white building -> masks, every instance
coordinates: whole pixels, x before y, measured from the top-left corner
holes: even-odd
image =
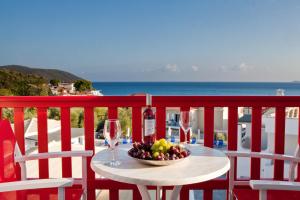
[[[285,133],[285,154],[293,155],[296,149],[298,142],[298,125],[299,121],[298,117],[299,109],[297,108],[286,108]],[[261,130],[262,137],[261,141],[262,145],[262,152],[274,153],[275,129],[275,109],[270,108],[262,117],[262,132]],[[251,114],[250,117],[250,121],[240,121],[238,128],[238,151],[250,151],[251,131]],[[250,158],[238,158],[238,170],[237,175],[242,178],[250,176]],[[261,176],[265,178],[272,178],[273,174],[274,166],[272,160],[261,159]],[[288,177],[288,164],[290,163],[285,163],[285,177]]]

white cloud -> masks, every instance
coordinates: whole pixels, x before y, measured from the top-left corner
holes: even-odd
[[[193,65],[192,68],[192,70],[196,72],[197,71],[199,71],[199,66]]]
[[[179,70],[178,66],[176,65],[178,64],[168,64],[165,66],[165,70],[167,71],[174,72],[178,72]]]
[[[249,65],[244,62],[240,63],[242,64],[231,66],[221,66],[221,70],[223,71],[227,71],[228,73],[228,71],[239,72],[246,72],[252,69],[253,67]]]

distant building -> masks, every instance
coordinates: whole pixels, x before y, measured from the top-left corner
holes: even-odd
[[[63,88],[66,92],[71,94],[76,92],[75,91],[74,83],[59,83],[58,86],[58,88]]]
[[[50,86],[51,91],[53,95],[61,96],[66,95],[70,95],[75,94],[76,91],[75,90],[74,83],[59,83],[58,86]]]
[[[103,95],[100,90],[93,90],[89,92],[92,94],[90,95],[97,96],[103,96]]]
[[[50,86],[51,91],[53,95],[60,96],[70,96],[74,95],[79,96],[83,95],[86,96],[103,96],[103,95],[100,90],[90,90],[82,92],[78,92],[74,86],[74,83],[59,83],[58,86]]]

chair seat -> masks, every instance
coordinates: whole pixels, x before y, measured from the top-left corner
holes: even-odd
[[[300,191],[286,191],[274,190],[270,190],[268,191],[267,192],[267,200],[281,200],[285,199],[290,200],[299,200],[300,198]],[[233,192],[234,196],[239,200],[258,200],[259,198],[259,192],[258,190],[244,189],[234,189]]]
[[[58,198],[57,194],[59,189],[55,188],[45,188],[47,189],[29,190],[16,191],[8,192],[1,192],[0,195],[0,200],[57,200]],[[81,189],[73,189],[67,188],[65,191],[65,200],[80,200],[83,190]]]

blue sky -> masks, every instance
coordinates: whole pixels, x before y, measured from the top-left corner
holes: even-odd
[[[25,65],[34,67],[55,68],[66,70],[88,79],[100,81],[287,81],[300,80],[300,1],[282,0],[209,0],[205,1],[157,0],[129,0],[125,1],[109,0],[98,1],[70,0],[30,0],[26,1],[6,0],[0,0],[0,65],[13,64]]]

